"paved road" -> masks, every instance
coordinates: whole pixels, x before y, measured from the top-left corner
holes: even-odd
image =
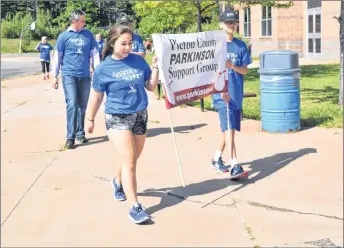
[[[15,60],[2,60],[1,63],[1,80],[20,76],[32,75],[41,71],[41,68],[40,61],[36,59],[37,60],[21,60],[23,61]]]

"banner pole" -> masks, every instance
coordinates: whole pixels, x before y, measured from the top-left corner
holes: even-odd
[[[179,168],[179,170],[183,186],[184,188],[185,186],[185,184],[182,170],[179,156],[178,149],[176,143],[174,131],[172,122],[170,112],[170,110],[166,111],[168,112],[169,119],[171,131],[172,136],[175,150],[178,164]]]
[[[231,152],[230,137],[230,122],[229,107],[229,103],[225,104],[228,106],[226,106],[227,112],[227,129],[228,127],[227,134],[227,143],[229,155],[229,159],[231,159]]]

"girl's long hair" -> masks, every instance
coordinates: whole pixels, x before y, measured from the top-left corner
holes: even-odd
[[[106,41],[102,52],[102,57],[104,61],[106,57],[113,54],[113,48],[115,43],[119,37],[121,35],[127,33],[133,36],[133,32],[128,26],[122,25],[115,25],[114,27],[109,30],[108,36]]]

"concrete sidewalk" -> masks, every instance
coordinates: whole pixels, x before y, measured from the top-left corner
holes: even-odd
[[[209,167],[217,141],[216,133],[219,127],[217,114],[213,112],[204,112],[192,107],[176,108],[171,111],[186,187],[182,187],[166,110],[163,101],[157,101],[150,92],[149,127],[145,148],[138,164],[138,183],[139,199],[154,219],[150,224],[139,226],[131,223],[127,218],[128,208],[126,202],[116,202],[112,197],[112,191],[109,181],[114,175],[117,160],[115,151],[105,135],[103,106],[99,111],[96,121],[96,128],[89,144],[79,146],[74,150],[61,151],[60,147],[65,143],[65,106],[62,88],[56,91],[51,88],[50,82],[43,81],[39,75],[9,80],[1,93],[1,124],[2,158],[1,189],[2,203],[1,216],[2,246],[53,246],[57,247],[88,246],[109,247],[122,246],[150,246],[255,247],[343,247],[343,129],[310,128],[294,134],[267,134],[259,131],[259,122],[250,120],[243,121],[243,130],[237,136],[238,157],[250,174],[247,181],[235,182],[228,180],[228,174],[219,174]],[[224,159],[229,159],[226,152]]]

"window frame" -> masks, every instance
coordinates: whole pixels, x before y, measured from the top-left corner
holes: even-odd
[[[272,7],[270,6],[262,6],[261,11],[261,37],[272,37]],[[263,32],[263,25],[265,25],[265,34]],[[269,22],[271,23],[270,30],[269,29]],[[265,17],[264,14],[264,8],[265,10]],[[270,12],[270,18],[269,15],[269,10]],[[265,24],[264,23],[265,21]]]
[[[243,30],[244,30],[243,32],[243,36],[246,38],[251,38],[251,8],[249,7],[243,9],[244,13],[244,19]],[[245,20],[246,18],[246,22]]]

